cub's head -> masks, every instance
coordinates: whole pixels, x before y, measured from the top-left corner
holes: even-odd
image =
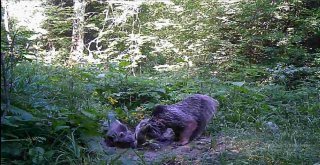
[[[118,132],[120,133],[114,132],[116,133],[107,135],[106,140],[107,144],[111,147],[128,148],[135,148],[135,142],[133,134],[130,132]]]
[[[105,140],[108,146],[112,147],[127,148],[135,148],[135,140],[134,136],[131,131],[129,131],[127,127],[119,121],[118,120],[114,120],[116,121],[112,122],[108,131],[106,134]]]
[[[154,119],[144,119],[136,126],[135,133],[135,145],[140,145],[146,142],[147,139],[156,139],[156,140],[162,137],[163,134],[166,130],[165,126],[163,123],[163,121]]]

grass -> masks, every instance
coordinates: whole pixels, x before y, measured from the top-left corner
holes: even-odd
[[[107,161],[116,164],[120,162],[133,162],[128,158],[123,158],[118,155],[111,155],[98,149],[97,143],[90,142],[84,137],[103,137],[99,131],[99,120],[104,119],[107,112],[115,111],[118,117],[133,126],[142,118],[151,113],[152,107],[156,104],[169,104],[177,102],[190,94],[199,93],[207,94],[219,100],[220,104],[219,112],[206,131],[213,136],[213,147],[219,143],[215,141],[221,133],[224,137],[224,143],[226,150],[212,157],[213,150],[204,151],[199,163],[232,164],[311,164],[320,163],[320,126],[320,115],[319,84],[303,84],[295,90],[288,90],[285,86],[275,84],[271,82],[262,84],[255,82],[235,82],[213,78],[203,78],[186,75],[182,73],[156,75],[150,76],[146,75],[134,77],[120,73],[109,73],[103,79],[95,78],[98,72],[81,69],[68,70],[64,68],[58,68],[24,63],[17,66],[16,71],[15,87],[12,94],[14,106],[21,109],[7,115],[8,123],[2,129],[2,156],[2,160],[28,163],[32,162],[58,164],[66,163],[71,164],[94,164]],[[180,157],[172,157],[161,161],[168,164],[176,162],[195,163],[199,160]],[[18,141],[27,137],[39,137],[45,137],[46,141]],[[276,134],[265,124],[269,122],[276,124],[279,128],[279,134]],[[139,156],[139,162],[145,164],[143,156]],[[25,118],[31,114],[32,118]]]
[[[225,134],[226,151],[220,156],[220,161],[229,164],[229,163],[242,164],[312,164],[319,163],[320,159],[319,150],[320,152],[320,145],[317,141],[307,141],[302,140],[300,141],[296,140],[296,134],[292,134],[285,131],[281,132],[281,137],[277,138],[272,134],[267,131],[259,131],[252,129],[244,130],[246,129],[234,129],[228,128],[224,130]],[[308,134],[310,130],[299,130],[298,134]],[[313,135],[314,138],[316,135]],[[291,139],[290,141],[288,137]]]

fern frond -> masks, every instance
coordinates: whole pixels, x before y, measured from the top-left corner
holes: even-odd
[[[8,112],[8,113],[13,115],[16,116],[20,117],[22,119],[20,120],[29,121],[33,118],[33,115],[30,113],[24,110],[14,106],[11,106],[11,107]]]

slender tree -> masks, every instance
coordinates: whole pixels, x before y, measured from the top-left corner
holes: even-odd
[[[70,65],[81,62],[82,58],[83,60],[84,42],[84,29],[85,13],[86,1],[84,0],[74,0],[73,10],[74,10],[73,28],[72,35],[72,41],[71,54],[69,62]]]
[[[3,85],[3,98],[5,102],[5,105],[4,110],[1,117],[1,124],[3,124],[5,116],[10,109],[11,105],[10,100],[9,87],[10,89],[9,82],[9,76],[10,72],[8,62],[6,62],[6,56],[8,56],[8,54],[11,58],[13,55],[14,48],[12,44],[11,45],[8,52],[8,48],[7,46],[5,50],[1,50],[1,74],[3,82],[1,85]],[[10,35],[10,30],[9,25],[10,19],[9,21],[8,6],[8,1],[6,0],[5,1],[1,1],[1,7],[2,5],[4,10],[3,21],[4,27],[6,34],[7,43],[6,44],[8,47],[12,42],[12,38]]]

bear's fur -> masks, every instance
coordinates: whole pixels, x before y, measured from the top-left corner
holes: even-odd
[[[171,128],[175,135],[176,140],[179,140],[180,145],[184,145],[188,143],[192,140],[196,138],[205,130],[206,126],[212,118],[217,111],[219,105],[218,101],[208,96],[199,94],[195,94],[175,104],[169,105],[160,105],[156,106],[154,110],[150,119],[145,119],[141,121],[138,125],[135,130],[135,138],[137,144],[141,144],[148,138],[159,140],[163,140],[163,134],[166,132],[167,128]]]

